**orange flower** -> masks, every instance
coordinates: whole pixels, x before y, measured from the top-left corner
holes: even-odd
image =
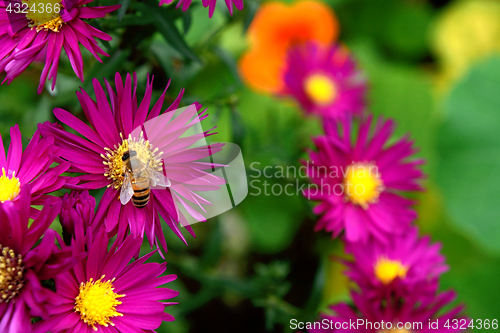
[[[295,2],[292,6],[279,2],[268,2],[259,9],[248,31],[248,38],[250,45],[249,51],[243,55],[239,63],[240,73],[244,81],[255,89],[273,93],[279,92],[283,86],[282,73],[285,63],[287,50],[292,46],[310,41],[315,41],[321,44],[329,44],[337,39],[339,32],[339,24],[332,10],[322,2],[308,0]]]

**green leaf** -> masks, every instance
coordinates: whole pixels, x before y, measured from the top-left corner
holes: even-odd
[[[426,55],[428,41],[428,35],[429,27],[432,21],[433,13],[431,5],[424,2],[407,2],[397,1],[393,6],[391,14],[384,26],[383,32],[380,37],[387,47],[395,54],[410,59],[419,59]]]
[[[258,1],[247,1],[245,4],[247,13],[244,20],[244,31],[247,31],[254,18],[257,11],[260,6],[260,2]]]
[[[188,11],[186,12],[182,12],[182,19],[184,36],[185,35],[187,34],[191,26],[192,22],[192,11]]]
[[[241,85],[241,81],[239,75],[236,60],[229,52],[224,49],[220,47],[214,47],[213,51],[219,58],[229,69],[234,77],[234,81],[239,85]]]
[[[131,2],[131,0],[120,0],[119,3],[121,6],[119,10],[118,11],[118,20],[121,22]]]
[[[466,313],[469,318],[498,318],[498,307],[493,306],[500,297],[500,288],[492,288],[491,286],[496,285],[500,274],[500,257],[495,257],[487,254],[466,238],[464,238],[469,236],[459,234],[448,221],[443,221],[438,228],[433,230],[432,234],[433,238],[443,244],[443,248],[442,252],[451,269],[448,273],[444,274],[440,280],[441,289],[446,290],[452,288],[458,293],[459,297],[458,302],[466,304]],[[488,332],[486,329],[480,332]]]
[[[284,190],[286,184],[280,184],[270,179],[265,178],[257,179],[250,179],[253,185],[252,192],[254,194],[249,195],[241,205],[252,237],[254,247],[257,251],[265,253],[277,253],[285,249],[291,242],[304,216],[304,199],[299,195],[288,196],[285,194],[276,195],[280,190]],[[286,188],[289,193],[295,192],[297,188],[294,183],[293,186]],[[259,189],[261,193],[257,195]]]
[[[109,17],[106,22],[106,28],[111,29],[115,29],[124,27],[129,26],[138,26],[152,24],[153,20],[149,17],[145,16],[134,15],[128,14],[129,15],[125,15],[121,20],[117,17]]]
[[[496,57],[474,67],[469,74],[456,87],[451,93],[445,105],[448,116],[440,131],[439,142],[439,155],[441,159],[438,167],[437,182],[441,186],[446,204],[454,226],[468,237],[472,239],[481,246],[500,255],[500,192],[498,186],[500,179],[500,96],[500,57]]]
[[[169,15],[169,11],[167,9],[156,7],[150,5],[138,3],[139,6],[145,15],[148,15],[153,18],[153,22],[158,30],[171,45],[182,54],[186,57],[194,61],[201,62],[197,55],[193,52],[186,42],[174,23],[174,18]]]
[[[410,61],[423,58],[426,54],[428,48],[427,44],[429,27],[432,22],[434,12],[431,5],[423,1],[380,0],[376,1],[369,0],[343,1],[336,0],[334,4],[335,13],[339,19],[344,41],[355,38],[367,38],[372,40],[381,52],[399,60]]]
[[[9,132],[11,127],[18,123],[24,138],[29,138],[36,128],[36,125],[33,124],[33,120],[26,117],[27,112],[34,113],[37,111],[37,100],[36,89],[38,84],[37,79],[25,75],[17,78],[9,85],[5,84],[1,86],[0,93],[0,134],[2,137],[4,144],[8,146],[10,140],[10,136]]]
[[[187,43],[197,49],[203,48],[215,44],[216,40],[216,35],[226,28],[225,23],[226,23],[226,19],[222,13],[216,10],[212,18],[208,18],[207,9],[202,6],[193,6],[195,3],[188,9],[192,16],[192,20],[189,31],[185,35],[185,39]]]
[[[114,49],[110,58],[105,58],[102,63],[95,63],[94,65],[86,76],[86,77],[91,78],[97,78],[100,82],[104,78],[113,78],[116,72],[119,71],[120,66],[124,66],[123,65],[130,54],[130,50],[120,50]],[[84,90],[89,91],[92,86],[92,80],[86,80],[83,86]]]

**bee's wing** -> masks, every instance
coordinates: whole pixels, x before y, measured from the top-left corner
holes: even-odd
[[[152,186],[169,187],[171,186],[171,183],[169,179],[159,172],[150,168],[146,168],[149,175],[151,183]]]
[[[126,205],[130,200],[132,197],[134,193],[132,186],[131,180],[129,175],[125,174],[124,180],[121,189],[120,196],[120,200],[122,204],[122,205]]]

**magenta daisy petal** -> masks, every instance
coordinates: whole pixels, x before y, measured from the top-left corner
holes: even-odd
[[[404,232],[417,215],[411,206],[414,202],[400,195],[403,192],[424,190],[419,183],[424,176],[419,167],[425,161],[411,157],[417,152],[413,147],[413,142],[405,137],[392,144],[387,144],[394,131],[394,121],[380,119],[372,127],[372,117],[370,116],[361,122],[356,140],[352,143],[351,134],[352,121],[346,119],[339,124],[334,121],[325,121],[325,135],[314,139],[316,151],[310,151],[310,161],[305,162],[309,177],[316,187],[305,191],[305,195],[312,200],[320,201],[313,211],[317,214],[323,214],[316,226],[316,230],[324,230],[332,233],[335,238],[345,231],[345,239],[350,242],[367,241],[371,236],[387,243],[388,236]]]
[[[448,270],[444,256],[440,254],[441,244],[431,244],[429,236],[419,237],[418,228],[414,227],[403,235],[394,235],[389,243],[384,243],[372,238],[363,247],[350,243],[346,244],[346,252],[353,254],[353,261],[344,261],[348,268],[346,275],[361,288],[366,296],[380,299],[392,294],[398,297],[405,297],[418,289],[422,298],[428,295],[433,295],[437,288],[437,281],[440,275]]]
[[[43,209],[37,217],[31,222],[28,215],[30,207],[30,184],[22,188],[20,197],[17,204],[6,202],[0,206],[0,332],[19,333],[32,333],[31,320],[34,317],[46,318],[52,308],[58,304],[61,300],[57,294],[42,285],[41,281],[51,279],[73,265],[82,257],[81,253],[73,252],[63,244],[56,232],[48,228],[59,212],[61,203],[53,199],[47,200]],[[61,249],[55,244],[56,237],[63,249]]]
[[[161,113],[166,90],[151,109],[152,81],[148,82],[144,99],[138,104],[136,93],[137,79],[127,75],[125,82],[117,72],[115,79],[116,93],[106,81],[106,88],[110,102],[98,81],[94,79],[95,101],[83,90],[76,93],[90,125],[86,124],[68,112],[61,109],[55,109],[54,114],[60,121],[78,132],[81,136],[66,132],[60,125],[44,124],[39,127],[44,137],[54,137],[55,145],[60,148],[59,155],[62,160],[71,161],[70,172],[84,173],[75,189],[97,189],[107,187],[95,215],[95,224],[104,224],[107,232],[123,240],[128,233],[141,237],[146,236],[152,245],[160,246],[166,250],[166,245],[161,225],[160,216],[178,237],[186,242],[179,228],[179,222],[194,236],[191,226],[187,222],[185,215],[180,213],[179,208],[185,209],[186,213],[199,220],[205,220],[192,206],[203,210],[203,205],[211,204],[196,192],[218,190],[226,181],[210,173],[214,165],[203,161],[222,149],[223,144],[203,145],[205,137],[214,133],[203,132],[191,135],[186,133],[200,125],[200,121],[207,117],[206,110],[199,112],[201,106],[196,104],[176,112],[183,94],[183,89],[171,106]],[[151,186],[151,176],[135,178],[132,184],[128,167],[132,162],[142,166],[147,165],[148,173],[160,177],[154,181],[160,183],[160,187]],[[203,142],[201,146],[195,146],[196,142]]]
[[[52,80],[52,90],[55,87],[60,56],[63,49],[67,55],[75,73],[83,82],[83,61],[79,44],[83,45],[97,60],[101,61],[99,55],[109,56],[98,46],[96,39],[111,41],[110,36],[94,28],[82,20],[87,19],[101,18],[120,7],[119,5],[100,7],[86,7],[94,0],[57,0],[41,3],[30,0],[0,0],[0,73],[5,72],[6,76],[3,82],[10,83],[19,75],[36,59],[44,58],[45,64],[41,74],[38,91],[40,95],[47,79]],[[50,5],[50,10],[32,10],[32,6],[41,4]],[[16,10],[16,6],[23,6],[23,10]]]
[[[234,12],[233,6],[239,10],[243,10],[244,6],[243,0],[225,0],[226,5],[231,15],[233,15],[233,10]],[[212,17],[218,0],[202,0],[202,3],[205,8],[208,7],[209,9],[209,17]],[[188,10],[191,4],[192,0],[179,0],[175,8],[180,8],[184,11]],[[160,6],[166,4],[170,4],[174,2],[174,0],[160,0]]]
[[[461,315],[463,305],[447,310],[456,297],[455,291],[449,291],[433,296],[431,301],[422,305],[416,288],[412,294],[403,299],[397,299],[378,301],[371,300],[363,294],[352,292],[353,306],[343,303],[332,306],[333,315],[322,314],[322,321],[318,321],[315,326],[307,331],[313,333],[341,332],[382,333],[398,332],[403,333],[429,333],[460,332],[460,325],[454,325],[455,321],[467,324],[468,320]]]
[[[49,194],[60,189],[67,184],[76,184],[77,179],[61,176],[69,167],[69,163],[63,163],[55,167],[51,167],[58,149],[54,145],[54,138],[49,138],[41,139],[37,130],[24,151],[23,152],[22,137],[18,125],[16,125],[10,129],[11,140],[7,154],[5,153],[2,139],[0,135],[0,206],[6,202],[16,202],[19,198],[23,187],[29,184],[30,191],[28,194],[32,205],[44,205],[47,199],[52,198]],[[38,213],[37,209],[31,207],[30,217],[35,217]]]
[[[287,60],[284,72],[284,79],[285,85],[281,94],[295,99],[306,113],[313,114],[326,118],[332,118],[337,119],[351,115],[362,115],[366,107],[367,83],[362,74],[357,68],[356,62],[347,49],[339,45],[323,46],[317,44],[311,43],[293,48],[288,51]]]
[[[176,303],[164,302],[177,296],[179,292],[161,286],[176,279],[175,275],[162,276],[166,269],[166,263],[145,263],[154,252],[131,262],[134,256],[140,251],[142,239],[129,236],[121,243],[115,242],[108,251],[109,240],[105,230],[101,229],[94,236],[88,228],[89,235],[84,236],[82,225],[78,225],[73,240],[75,252],[86,249],[87,257],[81,261],[71,269],[55,277],[55,285],[57,292],[62,297],[62,302],[51,312],[51,316],[36,325],[35,332],[44,333],[48,331],[55,333],[64,332],[101,332],[105,333],[116,332],[150,332],[160,326],[163,321],[174,321],[173,317],[165,312],[166,307]]]

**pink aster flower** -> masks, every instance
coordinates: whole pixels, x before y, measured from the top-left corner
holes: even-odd
[[[403,298],[418,290],[421,297],[434,294],[437,288],[439,276],[448,270],[444,256],[440,254],[441,243],[430,244],[430,236],[419,237],[418,228],[414,227],[402,235],[396,235],[392,238],[390,243],[382,243],[372,238],[363,246],[351,243],[346,243],[346,252],[353,254],[353,261],[344,261],[349,269],[345,274],[360,286],[366,296],[380,299],[393,294]]]
[[[95,38],[110,41],[111,37],[82,20],[100,18],[120,7],[120,5],[101,7],[86,7],[94,0],[61,0],[38,2],[31,0],[0,0],[0,73],[5,71],[6,76],[3,82],[9,83],[20,74],[35,60],[43,56],[45,60],[45,64],[41,74],[38,93],[41,93],[47,78],[52,80],[52,90],[55,87],[60,56],[63,48],[68,57],[75,73],[83,82],[83,58],[78,44],[81,44],[101,62],[99,55],[109,56],[98,45]],[[41,4],[45,4],[44,10],[36,9],[32,11],[33,5],[38,9]]]
[[[91,226],[94,220],[95,213],[96,201],[94,197],[90,195],[88,191],[79,192],[77,191],[73,191],[70,193],[66,193],[62,200],[62,206],[59,220],[66,235],[73,235],[75,231],[75,225],[82,225],[85,227]]]
[[[310,43],[293,48],[288,51],[286,66],[284,72],[284,79],[285,85],[281,95],[293,97],[308,114],[315,114],[322,117],[338,119],[352,114],[360,116],[365,109],[367,85],[362,73],[358,70],[356,62],[345,48],[339,45],[323,46],[316,44]]]
[[[392,332],[407,333],[448,333],[464,331],[459,329],[460,325],[453,325],[455,319],[459,322],[468,323],[467,319],[459,314],[464,306],[458,306],[441,315],[445,308],[449,307],[456,297],[455,292],[449,291],[434,296],[431,302],[427,304],[420,304],[420,299],[418,295],[418,290],[414,290],[413,294],[403,299],[379,301],[375,302],[358,293],[352,293],[354,308],[345,303],[341,303],[331,307],[333,315],[322,314],[322,321],[318,321],[316,327],[307,330],[311,333],[343,332],[364,333],[388,333]],[[449,328],[445,326],[448,322]]]
[[[179,221],[194,237],[194,233],[183,214],[177,210],[181,206],[196,219],[200,221],[204,219],[190,204],[200,208],[211,203],[195,192],[218,190],[226,181],[208,172],[215,165],[202,160],[220,151],[224,144],[213,144],[209,146],[193,147],[195,143],[214,133],[203,132],[186,136],[188,131],[200,125],[200,121],[208,116],[205,111],[198,113],[199,104],[188,107],[187,111],[174,118],[184,92],[183,89],[170,107],[161,113],[162,106],[165,98],[166,89],[152,109],[149,110],[152,93],[152,81],[147,84],[145,97],[138,106],[136,92],[137,80],[128,74],[125,81],[117,72],[115,79],[116,93],[106,81],[106,86],[110,99],[109,103],[102,87],[97,80],[93,80],[96,97],[95,101],[83,90],[77,93],[80,102],[90,124],[89,126],[65,110],[59,109],[54,110],[55,117],[82,135],[82,137],[63,130],[61,126],[46,124],[39,126],[43,136],[55,138],[55,144],[60,147],[60,158],[71,162],[70,172],[84,173],[76,189],[99,189],[107,186],[96,213],[95,222],[106,226],[106,231],[112,235],[118,234],[118,239],[123,239],[128,232],[141,237],[145,233],[151,244],[160,245],[166,250],[166,244],[159,216],[160,215],[179,238],[186,242],[178,226]],[[169,178],[162,180],[168,188],[159,188],[148,185],[148,178],[136,179],[131,187],[127,164],[132,158]],[[135,188],[124,201],[127,192],[122,190],[126,186]]]
[[[424,175],[418,167],[424,160],[411,158],[416,151],[412,146],[413,142],[406,137],[392,144],[388,144],[395,127],[394,121],[380,118],[372,130],[372,116],[361,122],[355,141],[351,139],[352,120],[343,120],[340,125],[333,121],[325,121],[325,135],[314,139],[317,151],[310,151],[310,160],[306,163],[309,177],[314,185],[305,194],[309,199],[321,201],[314,209],[315,214],[323,214],[316,226],[316,231],[323,229],[337,237],[344,229],[346,240],[350,242],[362,241],[366,242],[370,235],[386,243],[388,236],[404,232],[417,215],[411,207],[414,202],[400,195],[403,191],[418,191],[423,189],[419,183]]]
[[[32,333],[31,321],[32,317],[39,317],[46,318],[50,309],[61,300],[55,292],[41,285],[41,281],[53,278],[75,263],[82,256],[77,252],[73,252],[74,258],[70,249],[64,246],[56,232],[48,228],[59,212],[61,204],[53,199],[47,200],[41,213],[31,222],[29,218],[30,198],[30,184],[22,188],[18,203],[6,202],[0,206],[0,332],[19,333]],[[55,243],[56,238],[63,247],[61,250]]]
[[[225,0],[226,4],[231,15],[233,14],[233,5],[239,10],[243,10],[244,6],[243,0]],[[209,6],[209,17],[211,18],[214,12],[218,0],[202,0],[202,3],[205,8]],[[190,7],[192,0],[179,0],[176,6],[176,8],[182,7],[182,10],[185,11]],[[175,0],[160,0],[160,6],[166,4],[170,4]]]
[[[139,252],[143,239],[129,236],[119,245],[117,240],[108,251],[108,237],[103,227],[95,236],[90,233],[84,236],[82,225],[80,225],[73,240],[75,253],[87,249],[87,257],[81,261],[71,269],[55,277],[55,285],[57,293],[64,299],[61,304],[52,308],[51,316],[37,325],[34,332],[45,333],[49,331],[53,333],[90,332],[108,333],[115,332],[151,332],[160,326],[163,321],[173,321],[174,317],[164,311],[166,307],[177,303],[163,302],[178,295],[177,291],[165,288],[156,288],[176,279],[175,275],[160,276],[166,271],[166,263],[145,263],[155,252],[149,254],[131,262],[135,254]]]
[[[54,160],[53,155],[58,153],[53,138],[40,139],[39,132],[36,132],[23,152],[22,137],[18,125],[16,125],[10,129],[11,140],[7,155],[5,153],[2,138],[0,135],[0,207],[4,202],[17,201],[23,187],[29,184],[30,192],[26,192],[30,197],[31,205],[44,205],[47,199],[53,197],[47,194],[60,189],[68,183],[75,184],[77,180],[61,176],[69,167],[69,163],[63,163],[55,167],[50,167]],[[37,209],[31,207],[30,216],[32,218],[39,214]]]

